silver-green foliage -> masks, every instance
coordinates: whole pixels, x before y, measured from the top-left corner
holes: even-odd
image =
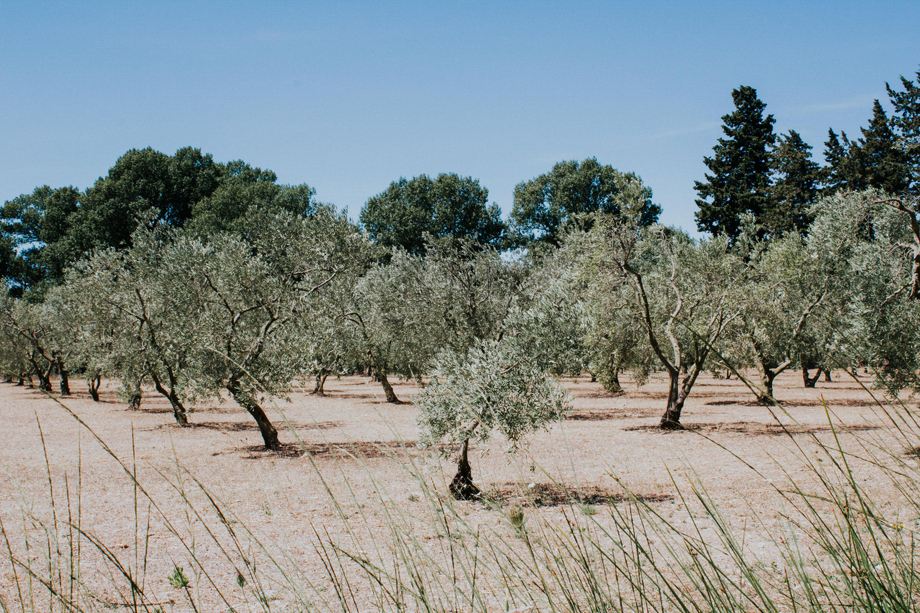
[[[545,371],[537,366],[512,342],[489,341],[462,353],[446,350],[438,355],[431,381],[414,400],[420,411],[418,419],[423,445],[433,445],[441,441],[457,443],[472,440],[485,441],[497,430],[513,446],[517,446],[526,435],[563,418],[571,408],[571,397]]]

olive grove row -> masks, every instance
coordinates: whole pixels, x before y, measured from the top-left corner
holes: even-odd
[[[455,494],[470,494],[467,443],[500,431],[512,442],[564,415],[571,403],[550,376],[591,372],[612,392],[620,392],[619,375],[630,370],[641,383],[652,371],[665,375],[670,390],[661,420],[662,428],[680,428],[681,412],[698,376],[706,369],[757,369],[751,390],[763,402],[773,402],[773,379],[786,369],[815,369],[871,367],[888,389],[919,388],[920,228],[916,198],[892,198],[876,191],[838,193],[815,204],[809,234],[761,239],[754,218],[742,219],[742,232],[731,248],[725,236],[699,241],[667,227],[640,223],[648,191],[632,176],[618,192],[619,217],[594,214],[590,223],[577,224],[552,252],[512,257],[474,243],[459,241],[431,246],[424,255],[380,248],[342,214],[320,205],[310,215],[254,210],[246,216],[242,231],[214,233],[206,237],[142,220],[128,248],[96,251],[68,270],[62,283],[49,289],[41,303],[5,296],[0,314],[2,372],[21,381],[36,378],[43,389],[52,391],[52,374],[60,378],[59,393],[69,394],[69,373],[82,372],[95,399],[103,376],[118,381],[126,398],[139,403],[142,386],[149,385],[169,400],[178,424],[187,424],[189,405],[227,393],[256,420],[266,448],[279,448],[278,433],[262,406],[267,399],[287,394],[295,381],[308,381],[320,395],[327,376],[363,372],[379,382],[389,402],[400,402],[389,383],[392,377],[414,378],[425,385],[417,399],[423,442],[451,441],[463,445]]]

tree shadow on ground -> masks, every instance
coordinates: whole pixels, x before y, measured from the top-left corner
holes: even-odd
[[[210,421],[208,422],[191,422],[186,426],[180,426],[175,423],[162,424],[148,428],[146,430],[155,430],[168,428],[195,429],[200,429],[213,430],[221,432],[244,432],[259,431],[258,425],[254,422],[220,422]],[[341,426],[341,422],[331,421],[325,421],[321,422],[282,422],[278,424],[279,429],[287,430],[291,428],[295,430],[324,430],[337,428]]]
[[[660,416],[662,411],[658,409],[628,408],[620,409],[594,410],[579,410],[571,413],[566,416],[566,420],[583,421],[600,421],[620,419],[641,418]]]
[[[388,458],[409,455],[415,455],[419,453],[418,443],[414,441],[381,441],[363,441],[343,443],[291,443],[283,444],[281,449],[275,451],[267,450],[261,445],[248,446],[238,449],[244,459],[257,459],[277,457],[300,458],[307,456],[324,459],[349,459],[356,458],[365,459]]]
[[[682,424],[684,428],[671,430],[663,429],[657,424],[652,424],[633,426],[623,428],[624,431],[641,431],[668,434],[686,432],[707,433],[735,433],[755,436],[764,435],[812,434],[820,432],[830,432],[834,430],[841,432],[850,432],[878,430],[883,427],[862,424],[849,426],[839,425],[832,429],[830,425],[805,426],[797,424],[779,425],[781,424],[744,421],[738,422],[701,422]]]
[[[878,402],[870,398],[866,399],[841,398],[822,401],[819,399],[799,399],[790,401],[776,400],[780,405],[786,408],[819,407],[824,407],[825,403],[829,407],[837,406],[856,407],[871,407],[878,406]],[[736,400],[725,400],[723,401],[710,401],[705,403],[705,406],[738,406],[751,407],[766,406],[762,402],[755,400],[740,401]]]
[[[596,486],[585,486],[577,488],[569,488],[553,483],[534,483],[527,485],[516,483],[498,483],[483,491],[482,498],[487,502],[504,505],[517,504],[523,507],[551,507],[576,504],[583,505],[604,505],[620,503],[632,499],[622,492],[610,492]],[[634,498],[642,502],[653,503],[671,501],[674,496],[667,494],[649,494],[647,495],[635,495]]]

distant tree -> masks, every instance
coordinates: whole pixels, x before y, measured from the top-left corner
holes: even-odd
[[[246,234],[246,218],[254,211],[277,213],[283,212],[301,216],[315,214],[318,206],[314,199],[315,190],[305,184],[293,186],[278,185],[275,172],[252,167],[239,159],[222,166],[221,182],[213,192],[195,203],[192,209],[192,218],[188,225],[198,234],[204,236],[227,231]]]
[[[44,186],[35,189],[31,194],[24,194],[4,203],[0,220],[4,242],[10,250],[6,276],[15,290],[20,293],[30,288],[35,289],[45,282],[56,283],[63,279],[64,269],[83,254],[63,244],[71,229],[71,218],[80,205],[82,194],[73,187],[55,188]]]
[[[826,245],[837,243],[847,247],[838,254],[835,275],[847,288],[844,323],[837,326],[842,332],[834,339],[835,350],[846,359],[858,359],[874,369],[879,385],[891,393],[907,388],[915,392],[920,390],[920,297],[920,211],[916,199],[892,198],[875,190],[860,192],[845,192],[820,200],[815,207],[816,217],[808,240],[812,249],[827,250]]]
[[[120,248],[128,246],[141,214],[152,223],[181,228],[191,217],[194,204],[211,194],[220,184],[221,168],[209,155],[192,148],[179,149],[173,157],[148,148],[141,150],[131,150],[122,156],[104,177],[87,190],[80,207],[73,217],[70,241],[82,252],[95,248],[113,247]]]
[[[590,224],[590,218],[584,214],[599,212],[615,217],[620,214],[618,197],[625,183],[637,177],[633,174],[620,172],[609,165],[600,165],[594,157],[581,161],[565,161],[555,164],[551,171],[516,186],[514,192],[514,204],[511,216],[518,239],[527,245],[535,241],[554,246],[559,246],[565,228],[571,225]],[[647,187],[640,219],[643,227],[657,222],[662,209],[651,201],[652,193]]]
[[[719,138],[712,157],[703,158],[709,170],[705,182],[694,182],[699,198],[695,201],[700,210],[695,213],[698,231],[727,236],[732,245],[740,232],[741,214],[750,213],[759,221],[772,207],[770,188],[771,160],[770,152],[776,138],[773,131],[774,119],[772,115],[764,116],[765,104],[758,99],[756,90],[746,85],[732,91],[735,111],[723,117],[723,130],[727,138]]]
[[[176,248],[170,246],[175,238],[170,229],[162,226],[154,229],[143,227],[134,234],[130,248],[100,251],[80,263],[70,272],[62,289],[63,299],[77,314],[75,319],[87,333],[81,354],[92,356],[90,360],[105,364],[109,374],[120,380],[126,389],[134,391],[144,379],[154,382],[155,390],[169,401],[177,424],[188,425],[186,404],[195,398],[194,381],[188,367],[192,349],[188,336],[200,327],[198,313],[188,298],[194,287],[189,277],[169,268],[165,256]]]
[[[409,254],[396,249],[389,264],[380,263],[366,274],[357,285],[347,318],[358,330],[364,364],[384,389],[388,403],[399,402],[387,377],[394,374],[404,377],[418,377],[429,372],[439,351],[449,348],[461,353],[480,342],[498,337],[504,329],[505,319],[520,290],[521,272],[517,264],[503,261],[496,250],[479,248],[469,241],[458,240],[456,244],[427,248],[427,256]]]
[[[599,272],[619,279],[632,287],[636,306],[648,345],[667,374],[669,391],[666,408],[660,423],[662,429],[679,429],[682,409],[699,375],[708,364],[713,348],[741,312],[735,296],[744,272],[741,260],[729,248],[727,236],[721,236],[697,243],[685,235],[657,226],[642,230],[637,215],[628,215],[630,201],[626,199],[623,207],[627,215],[596,227],[598,251],[591,254]]]
[[[735,330],[738,342],[721,351],[729,362],[737,365],[752,364],[759,374],[760,386],[752,385],[752,391],[763,404],[775,404],[774,383],[777,376],[808,356],[819,354],[823,347],[814,347],[813,343],[827,328],[832,332],[835,323],[828,315],[833,311],[832,307],[844,299],[845,279],[839,278],[837,266],[841,252],[847,246],[831,240],[809,246],[796,232],[778,238],[746,244],[744,249],[745,277],[739,284],[735,299],[741,309]]]
[[[393,183],[383,192],[369,199],[360,213],[361,223],[375,242],[384,247],[399,247],[411,254],[423,254],[427,251],[426,235],[436,240],[468,239],[477,245],[499,247],[506,232],[499,207],[494,204],[488,206],[488,190],[480,186],[478,180],[451,173],[438,175],[436,179],[421,175],[410,180],[403,178]]]
[[[796,131],[790,130],[789,134],[780,136],[776,146],[771,152],[771,164],[774,176],[770,190],[771,201],[770,206],[764,213],[760,222],[767,234],[776,237],[789,232],[796,232],[804,236],[811,221],[809,208],[820,195],[821,167],[811,159],[811,148]]]
[[[171,276],[187,279],[186,300],[200,317],[200,327],[190,332],[188,342],[192,349],[187,367],[198,394],[216,398],[225,390],[257,422],[266,449],[278,449],[280,445],[277,431],[263,408],[264,399],[286,395],[293,381],[309,372],[310,322],[316,297],[327,291],[356,266],[362,266],[367,246],[366,238],[343,216],[323,206],[315,215],[307,217],[277,212],[260,212],[261,220],[245,240],[233,234],[216,234],[207,241],[184,239],[176,242],[166,257]]]

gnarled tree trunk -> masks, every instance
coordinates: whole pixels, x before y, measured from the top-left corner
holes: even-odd
[[[803,366],[802,369],[804,387],[809,388],[815,388],[818,381],[820,377],[822,371],[819,369],[813,377],[809,376],[809,370],[807,366]]]
[[[226,388],[230,393],[236,402],[248,412],[255,420],[258,426],[263,439],[266,450],[279,450],[281,447],[277,431],[261,407],[252,395],[244,389],[237,380],[231,378],[227,383]]]
[[[97,372],[87,377],[87,385],[89,393],[92,398],[94,402],[99,402],[99,390],[101,383],[101,375]]]
[[[187,411],[172,386],[167,390],[162,384],[159,378],[156,374],[151,373],[151,377],[154,383],[154,386],[158,393],[166,397],[169,401],[173,410],[175,419],[179,425],[184,427],[188,425]]]
[[[321,370],[316,374],[315,381],[315,387],[311,394],[313,395],[324,396],[324,385],[327,378],[329,374],[329,372],[325,370]]]
[[[460,454],[458,458],[458,465],[457,472],[449,486],[449,490],[455,499],[460,500],[472,500],[477,499],[481,496],[481,491],[473,482],[471,468],[468,457],[469,438],[463,442]]]
[[[381,384],[385,393],[387,403],[396,404],[401,404],[401,402],[397,396],[388,380],[386,373],[375,369],[374,374],[375,379]]]
[[[56,358],[60,380],[60,392],[62,396],[67,396],[71,395],[71,392],[69,384],[69,375],[65,365],[62,359]]]
[[[685,398],[681,398],[680,387],[680,370],[676,369],[669,369],[669,390],[666,410],[660,421],[660,428],[670,430],[682,429],[684,427],[680,424],[680,420]]]

